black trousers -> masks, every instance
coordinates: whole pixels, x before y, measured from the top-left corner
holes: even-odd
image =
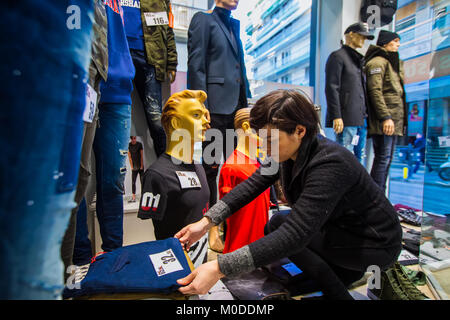
[[[132,170],[132,194],[136,194],[136,180],[139,173],[139,175],[141,184],[142,186],[142,180],[144,172],[144,170],[140,169],[138,170]]]
[[[202,146],[203,148],[204,156],[205,158],[205,148],[211,143],[220,143],[222,147],[219,151],[221,154],[212,153],[212,157],[220,159],[223,154],[223,163],[230,156],[233,151],[237,144],[237,140],[233,142],[233,150],[226,150],[227,141],[226,140],[226,129],[234,129],[234,123],[235,111],[233,113],[229,115],[211,114],[211,121],[210,123],[211,129],[218,129],[221,133],[221,137],[217,141],[213,140],[204,142]],[[219,172],[220,162],[209,164],[203,161],[203,165],[208,183],[210,191],[210,202],[209,200],[210,207],[217,202],[217,177]]]
[[[325,297],[332,299],[351,299],[346,287],[354,282],[362,278],[369,266],[378,266],[381,270],[385,270],[395,263],[401,250],[401,246],[397,248],[331,248],[324,242],[324,233],[318,232],[313,237],[306,247],[294,255],[288,257],[296,266],[302,270],[306,280],[312,280],[316,285],[315,291],[322,291]],[[265,228],[265,235],[274,231],[286,221],[288,214],[277,214],[272,217]],[[348,244],[356,246],[358,244]]]

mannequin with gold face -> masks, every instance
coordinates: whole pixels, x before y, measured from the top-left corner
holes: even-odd
[[[204,213],[208,210],[210,193],[203,166],[193,162],[194,143],[203,141],[205,132],[209,127],[209,114],[203,103],[206,99],[206,92],[186,90],[172,95],[163,107],[161,122],[167,137],[166,150],[148,169],[144,174],[142,186],[142,196],[139,208],[138,217],[142,219],[152,219],[156,240],[162,240],[173,236],[181,228],[202,218]],[[188,253],[195,267],[206,261],[207,254],[206,235],[190,248]]]
[[[258,161],[261,157],[260,144],[261,140],[255,132],[250,126],[250,112],[251,108],[244,108],[237,111],[235,116],[234,123],[235,128],[238,139],[237,147],[223,165],[219,177],[219,196],[221,200],[229,191],[237,185],[246,180],[258,169],[260,165]],[[239,210],[227,220],[226,234],[223,253],[231,252],[259,239],[264,236],[264,227],[268,221],[268,213],[270,206],[270,190],[269,188],[251,202]]]
[[[200,90],[184,90],[184,91],[173,94],[166,103],[163,109],[161,121],[165,131],[167,139],[167,144],[166,153],[172,157],[186,163],[192,163],[193,159],[194,143],[203,141],[205,131],[210,127],[209,112],[204,105],[207,96],[205,92]]]

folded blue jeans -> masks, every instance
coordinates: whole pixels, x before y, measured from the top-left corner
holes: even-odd
[[[97,294],[132,293],[157,293],[166,294],[175,292],[180,286],[177,282],[177,280],[185,277],[191,273],[191,269],[189,263],[178,239],[174,238],[167,238],[169,239],[141,243],[123,247],[96,257],[94,261],[90,264],[89,269],[85,277],[78,284],[74,283],[71,287],[67,286],[64,291],[63,296],[64,299]]]
[[[2,111],[0,115],[0,143],[3,151],[0,166],[0,299],[59,299],[63,286],[63,266],[60,255],[60,245],[70,217],[71,210],[75,205],[73,200],[79,169],[83,125],[82,116],[85,105],[87,74],[91,54],[93,5],[93,0],[43,0],[39,1],[24,0],[20,1],[7,1],[0,15],[0,57],[2,62],[0,66]],[[74,14],[78,16],[80,25],[72,24]]]

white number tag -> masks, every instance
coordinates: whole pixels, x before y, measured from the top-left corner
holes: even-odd
[[[180,183],[182,189],[193,188],[201,188],[201,184],[196,172],[186,171],[176,171],[176,173]]]
[[[85,122],[92,123],[95,114],[97,103],[97,94],[95,90],[88,84],[87,83],[86,92],[86,102],[85,109],[83,115],[83,119]]]
[[[150,255],[149,256],[155,270],[155,271],[159,277],[164,275],[178,271],[183,270],[183,268],[173,252],[172,249],[168,249],[168,250],[158,253]]]
[[[169,24],[169,21],[168,16],[166,12],[146,12],[144,14],[147,26],[167,25]]]

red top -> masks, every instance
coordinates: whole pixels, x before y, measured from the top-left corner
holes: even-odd
[[[264,236],[264,227],[268,221],[268,213],[270,206],[270,189],[267,189],[250,203],[239,210],[227,219],[226,235],[223,253],[231,252],[259,239]],[[219,193],[220,199],[237,185],[246,180],[258,169],[260,165],[257,161],[250,158],[236,149],[226,161],[221,170],[219,180]]]

